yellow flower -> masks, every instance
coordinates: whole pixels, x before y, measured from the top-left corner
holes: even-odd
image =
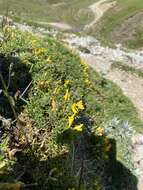
[[[80,64],[81,62],[81,66],[82,64],[86,70],[87,69],[89,68],[86,62],[87,61],[81,60]]]
[[[11,34],[12,39],[13,38],[15,37],[15,33],[13,31]]]
[[[74,114],[77,114],[78,112],[78,108],[76,103],[73,103],[71,108]]]
[[[56,87],[54,90],[53,94],[58,94],[60,89],[59,87]]]
[[[98,127],[96,131],[98,135],[99,136],[103,136],[105,132],[104,129],[105,128],[99,127]]]
[[[54,99],[52,101],[52,111],[55,112],[56,110],[56,103]]]
[[[69,90],[67,88],[65,95],[64,94],[64,99],[66,102],[69,98],[70,97]]]
[[[51,56],[49,56],[46,61],[49,65],[50,64],[52,63]]]
[[[80,110],[84,110],[84,106],[82,101],[78,101],[80,102],[77,102],[77,106]]]
[[[69,123],[69,127],[71,127],[75,119],[75,115],[73,114],[71,117],[70,115],[68,119]]]
[[[78,124],[80,125],[76,125],[73,129],[73,130],[78,132],[82,132],[83,130],[84,125],[82,124]]]
[[[3,28],[4,32],[10,33],[11,32],[11,28],[8,26],[6,26]]]
[[[91,83],[89,79],[86,79],[85,82],[87,85],[91,85]]]
[[[46,81],[42,80],[41,80],[37,82],[38,87],[42,89],[45,87]]]
[[[35,45],[37,42],[38,41],[34,39],[33,41],[32,39],[32,45]]]
[[[84,72],[85,77],[88,78],[89,76],[87,72]]]
[[[35,50],[35,54],[38,56],[43,55],[45,51],[44,48],[38,48]]]
[[[69,80],[65,80],[64,83],[64,87],[67,87],[68,83],[69,85]]]
[[[80,111],[78,110],[84,110],[84,106],[82,101],[80,101],[76,103],[73,103],[71,108],[74,114],[76,114]]]

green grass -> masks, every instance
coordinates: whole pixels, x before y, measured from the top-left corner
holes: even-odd
[[[138,69],[134,67],[128,65],[120,62],[114,62],[112,65],[113,70],[115,68],[119,69],[123,71],[127,71],[125,72],[130,73],[138,76],[139,77],[143,78],[143,70],[142,69]]]
[[[131,17],[135,15],[143,10],[143,1],[141,0],[117,0],[117,5],[109,11],[107,11],[103,17],[92,32],[91,33],[99,38],[103,43],[108,44],[115,43],[115,42],[119,43],[122,42],[127,46],[130,48],[137,48],[142,47],[142,33],[143,29],[142,24],[140,27],[139,22],[141,25],[141,20],[139,19],[132,23],[132,28],[130,23],[127,27],[125,21]],[[120,28],[125,22],[125,29],[129,28],[128,29],[128,31],[123,33],[124,34],[120,34]],[[131,38],[129,38],[129,34],[133,33],[131,32],[135,30],[135,31]],[[113,32],[117,32],[116,33],[117,37],[116,37]],[[120,36],[120,38],[116,38],[119,36]]]
[[[75,189],[86,190],[102,189],[103,183],[102,175],[99,168],[105,168],[105,172],[104,176],[112,176],[113,180],[109,187],[114,189],[121,190],[124,185],[128,186],[128,189],[134,190],[135,186],[127,181],[131,178],[134,178],[133,174],[128,171],[132,169],[132,163],[129,157],[130,154],[128,148],[130,144],[128,129],[123,127],[123,123],[128,121],[134,130],[138,131],[142,129],[142,122],[138,117],[137,111],[131,102],[116,85],[102,77],[86,65],[79,57],[66,47],[52,38],[47,37],[43,39],[26,32],[26,33],[8,28],[4,28],[4,41],[0,47],[0,58],[3,66],[1,71],[7,85],[8,82],[8,72],[10,64],[13,63],[11,75],[12,82],[8,89],[13,101],[13,105],[18,115],[21,111],[28,118],[24,120],[24,127],[19,124],[19,119],[17,124],[10,133],[8,129],[3,128],[3,140],[0,146],[1,153],[0,160],[2,171],[0,174],[0,182],[13,182],[24,170],[24,173],[20,180],[25,184],[32,183],[36,184],[35,189],[47,190],[47,188],[53,190],[67,190],[74,187]],[[116,117],[120,122],[119,126],[114,125],[112,132],[108,131],[112,138],[108,137],[103,130],[103,126],[107,131],[110,121]],[[3,92],[0,101],[4,99],[8,109],[3,109],[4,105],[0,104],[3,115],[10,113],[12,119],[12,111]],[[32,82],[31,87],[21,100],[20,97],[15,95],[18,90],[22,93],[31,80]],[[82,124],[84,126],[81,132],[74,130],[76,125]],[[83,105],[73,110],[73,105],[80,101]],[[19,151],[12,157],[10,153],[16,147]],[[74,116],[74,121],[69,127],[69,116]],[[84,169],[83,174],[79,172],[82,166],[81,163],[84,158]],[[114,136],[114,132],[117,133],[123,131],[121,136]],[[65,97],[67,90],[70,95]],[[3,89],[1,82],[0,84],[1,89]],[[28,144],[25,143],[28,137]],[[117,175],[118,171],[122,172]],[[19,69],[20,65],[23,69]]]
[[[57,1],[41,1],[35,0],[37,1],[31,0],[32,1],[25,0],[17,1],[19,0],[14,0],[6,1],[0,0],[0,14],[5,14],[6,10],[7,12],[7,6],[9,11],[9,12],[13,12],[12,17],[19,20],[24,21],[34,22],[39,24],[44,21],[46,26],[47,24],[45,23],[50,22],[64,22],[69,24],[78,29],[79,27],[79,29],[87,23],[91,21],[93,17],[92,13],[88,11],[87,6],[96,1],[92,0],[86,0],[82,1],[77,0],[67,1],[60,1],[66,3],[60,6],[53,6],[52,4],[56,2]]]
[[[44,1],[35,0],[37,1],[31,0],[32,1],[24,0],[19,1],[17,0],[0,0],[0,14],[5,14],[9,10],[9,16],[15,20],[20,22],[24,22],[31,23],[34,25],[47,27],[49,22],[63,22],[68,24],[72,26],[74,32],[81,32],[84,26],[89,23],[94,19],[94,15],[88,8],[88,6],[96,2],[95,0],[73,0],[69,1],[65,0],[55,1],[48,1],[42,0]],[[89,34],[94,36],[101,40],[102,43],[104,44],[113,46],[116,43],[121,43],[127,47],[135,49],[142,47],[143,41],[143,28],[141,19],[142,15],[136,19],[131,21],[132,22],[127,22],[128,19],[135,15],[143,10],[143,4],[142,0],[117,0],[117,5],[113,8],[108,11],[104,15],[96,26],[91,29],[88,33]],[[64,3],[57,6],[52,6],[56,3]],[[120,28],[124,25],[123,29]]]

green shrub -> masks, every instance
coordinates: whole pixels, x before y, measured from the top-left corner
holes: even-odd
[[[46,190],[47,188],[52,189],[66,190],[71,188],[80,189],[102,189],[103,180],[102,173],[110,162],[110,154],[112,154],[112,144],[109,139],[111,135],[119,145],[120,139],[115,137],[122,127],[120,124],[117,131],[108,130],[108,124],[104,130],[103,126],[115,117],[119,118],[121,122],[129,121],[134,129],[141,128],[142,123],[139,119],[135,108],[128,98],[123,95],[121,90],[115,85],[88,68],[87,64],[83,61],[71,50],[50,37],[40,38],[28,33],[23,32],[6,27],[4,30],[3,42],[0,48],[1,54],[7,58],[10,56],[18,58],[22,69],[24,64],[29,75],[27,75],[29,80],[26,86],[19,90],[20,95],[24,92],[28,84],[31,83],[26,96],[22,97],[23,104],[20,109],[28,118],[28,122],[26,122],[24,129],[17,124],[20,135],[18,137],[19,145],[12,144],[11,148],[20,147],[20,151],[16,158],[14,166],[12,166],[10,175],[15,179],[17,174],[23,165],[26,171],[22,177],[22,182],[27,183],[36,183],[36,189]],[[124,158],[126,151],[123,147],[121,156],[119,148],[117,149],[119,161],[124,161],[124,165],[130,166]],[[106,134],[106,130],[110,133],[108,138]],[[24,144],[27,135],[27,146]],[[19,81],[24,80],[20,75]],[[125,133],[125,138],[128,137],[128,133]],[[124,137],[123,144],[127,142]],[[19,99],[15,99],[16,104]],[[20,71],[25,73],[25,70]],[[14,94],[11,95],[14,99]],[[13,64],[16,65],[15,61]]]

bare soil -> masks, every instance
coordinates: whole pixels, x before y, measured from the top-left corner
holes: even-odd
[[[116,2],[117,1],[105,0],[101,0],[89,6],[89,9],[93,12],[94,16],[95,17],[93,21],[85,26],[84,30],[86,30],[92,28],[99,20],[104,14],[104,13],[114,6],[115,6]]]

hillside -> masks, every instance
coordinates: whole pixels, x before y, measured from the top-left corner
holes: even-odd
[[[0,14],[7,14],[14,19],[21,22],[26,22],[33,25],[37,25],[47,27],[55,27],[59,28],[63,30],[71,31],[86,34],[92,35],[101,40],[103,44],[112,46],[115,44],[122,43],[124,46],[135,49],[138,48],[142,48],[143,40],[143,26],[142,22],[143,4],[142,0],[118,0],[114,1],[106,0],[69,0],[71,1],[63,0],[58,1],[42,0],[43,1],[35,0],[20,0],[22,1],[16,0],[0,0]]]
[[[115,6],[104,14],[100,21],[95,28],[95,30],[93,26],[93,30],[90,32],[95,36],[99,36],[99,40],[100,38],[104,43],[109,44],[116,43],[120,43],[127,47],[135,49],[138,48],[142,48],[143,44],[143,22],[142,18],[143,14],[143,1],[141,0],[117,0],[117,2]]]
[[[123,95],[121,90],[116,85],[102,77],[88,67],[78,56],[56,41],[52,38],[43,38],[37,37],[30,33],[6,27],[3,30],[3,41],[0,48],[1,86],[2,91],[0,101],[0,109],[2,114],[5,118],[1,118],[1,148],[0,166],[1,170],[0,175],[0,189],[8,189],[12,190],[16,189],[20,189],[20,187],[45,190],[48,189],[66,189],[104,189],[105,185],[112,189],[121,189],[123,188],[136,190],[137,186],[137,180],[134,174],[134,168],[131,159],[131,139],[134,132],[139,130],[142,124],[133,105],[128,98]],[[13,122],[6,120],[7,117],[12,119]],[[120,170],[120,174],[115,172]],[[128,181],[132,180],[132,183]]]
[[[142,0],[28,0],[0,0],[0,119],[0,190],[142,190],[143,186],[143,82],[143,22],[142,18],[143,8]]]

